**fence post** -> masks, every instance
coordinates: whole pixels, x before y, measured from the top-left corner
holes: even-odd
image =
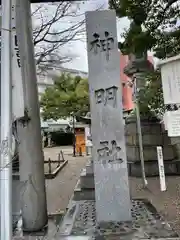
[[[58,155],[58,163],[57,167],[59,167],[61,162],[60,156],[60,152]]]
[[[60,152],[62,159],[63,163],[65,161],[63,151],[61,149]]]
[[[51,166],[51,159],[49,157],[48,161],[49,173],[50,175],[52,171]]]
[[[82,149],[80,145],[79,152],[79,156],[82,156]]]

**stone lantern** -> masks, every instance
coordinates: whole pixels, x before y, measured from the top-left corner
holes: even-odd
[[[145,172],[145,176],[154,176],[158,175],[157,153],[156,146],[163,146],[165,166],[165,172],[169,174],[177,171],[175,162],[176,154],[171,144],[166,132],[163,132],[162,127],[158,118],[154,117],[147,113],[147,115],[143,115],[140,120],[141,124],[142,140],[144,158]],[[129,174],[133,176],[141,176],[141,169],[140,154],[139,141],[138,139],[139,133],[137,129],[137,124],[135,115],[132,115],[126,119],[125,133],[126,137],[126,144],[127,154],[129,169]],[[133,54],[129,54],[129,64],[125,67],[124,72],[126,75],[132,79],[135,77],[136,79],[136,87],[139,91],[145,87],[146,80],[145,82],[146,75],[150,72],[154,70],[153,64],[147,59],[147,54],[143,54],[140,56],[136,56]]]

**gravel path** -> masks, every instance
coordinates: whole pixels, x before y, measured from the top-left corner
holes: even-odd
[[[161,215],[164,216],[177,232],[180,236],[180,177],[171,176],[173,177],[168,176],[170,177],[166,177],[167,191],[163,192],[160,191],[160,187],[159,180],[158,178],[148,178],[148,187],[147,189],[143,189],[141,179],[133,178],[130,179],[130,189],[131,197],[141,198],[145,198],[149,200],[156,208]]]
[[[56,160],[57,155],[61,149],[63,150],[65,160],[68,160],[68,164],[62,169],[54,179],[50,180],[46,180],[47,199],[48,211],[49,213],[53,213],[58,212],[61,210],[65,210],[72,195],[76,184],[80,176],[80,174],[85,165],[88,158],[86,157],[72,157],[72,148],[68,147],[62,148],[58,148],[48,148],[44,149],[46,160],[49,156],[52,160]]]

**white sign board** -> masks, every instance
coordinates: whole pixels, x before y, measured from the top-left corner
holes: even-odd
[[[166,187],[165,176],[164,166],[163,157],[162,147],[161,146],[157,146],[157,153],[158,161],[159,173],[160,183],[160,187],[161,191],[166,191]]]
[[[176,110],[178,111],[168,111],[166,114],[166,119],[168,134],[169,137],[176,137],[180,136],[180,110]]]
[[[168,114],[169,113],[165,112],[163,118],[164,129],[167,130],[168,130],[168,126],[167,121]]]
[[[16,0],[13,0],[12,3],[12,85],[13,83],[12,92],[12,104],[13,114],[13,118],[16,119],[20,118],[24,116],[24,108],[25,110],[24,101],[23,82],[21,70],[20,57],[20,56],[17,39],[16,28],[16,11],[15,6],[16,4]]]
[[[163,88],[164,103],[167,104],[175,104],[180,103],[180,56],[171,58],[165,60],[160,63],[161,69],[162,84]]]

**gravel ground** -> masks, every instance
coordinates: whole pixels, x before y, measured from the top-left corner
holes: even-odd
[[[180,236],[180,177],[175,177],[171,176],[173,177],[167,177],[166,180],[167,187],[167,191],[163,192],[160,191],[160,187],[159,180],[158,178],[148,178],[148,187],[147,189],[143,189],[142,184],[142,180],[138,178],[131,178],[130,181],[130,189],[131,197],[141,198],[145,198],[149,200],[156,208],[159,213],[166,219],[177,232]]]

